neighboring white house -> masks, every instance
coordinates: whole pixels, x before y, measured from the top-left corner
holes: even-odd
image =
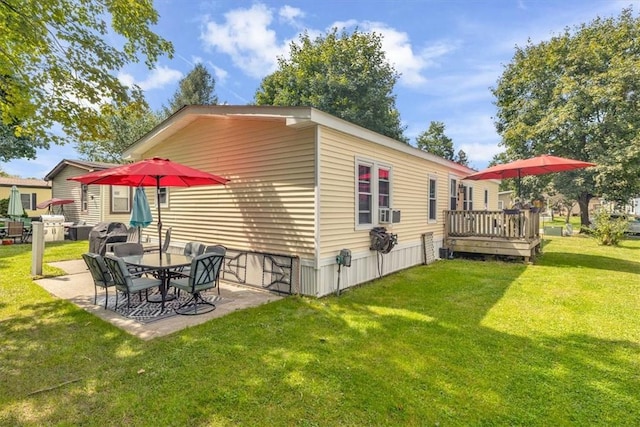
[[[460,181],[473,170],[309,107],[231,106],[186,106],[167,119],[130,147],[123,155],[130,160],[161,157],[226,177],[231,181],[225,186],[163,189],[162,212],[163,228],[173,227],[172,242],[198,241],[226,245],[230,250],[274,254],[261,260],[263,281],[266,274],[285,276],[293,274],[291,292],[320,296],[334,292],[338,279],[336,258],[342,249],[350,249],[352,256],[351,266],[341,268],[341,289],[365,282],[388,273],[430,261],[436,257],[443,240],[443,211],[459,206],[465,209],[497,209],[498,186],[496,181]],[[379,225],[396,235],[398,244],[385,255],[371,249],[371,230]],[[272,272],[281,268],[278,254],[293,258],[294,268],[281,273]],[[235,265],[235,276],[239,275],[245,261],[238,259],[227,263]],[[155,221],[145,232],[155,235]],[[148,190],[150,203],[155,204],[155,194]]]

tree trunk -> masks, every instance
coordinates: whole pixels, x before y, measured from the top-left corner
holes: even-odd
[[[584,227],[589,227],[589,213],[588,208],[589,202],[593,195],[585,192],[581,192],[578,197],[578,203],[580,208],[581,226]]]

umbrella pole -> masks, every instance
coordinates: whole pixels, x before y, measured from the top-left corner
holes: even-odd
[[[156,190],[156,199],[158,214],[158,222],[157,224],[159,240],[159,252],[161,255],[162,247],[162,223],[161,218],[160,195],[160,178],[159,176],[155,178],[157,183]]]

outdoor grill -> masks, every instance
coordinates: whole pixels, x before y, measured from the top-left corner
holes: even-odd
[[[107,243],[126,242],[127,238],[127,227],[123,223],[115,222],[101,222],[94,226],[89,233],[89,252],[105,255]]]
[[[65,218],[63,215],[41,215],[40,219],[43,224],[43,230],[44,238],[45,242],[49,241],[63,241],[65,236],[64,230],[64,226]]]

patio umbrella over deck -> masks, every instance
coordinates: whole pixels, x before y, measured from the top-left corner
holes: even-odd
[[[166,159],[156,158],[142,160],[137,162],[99,171],[92,172],[84,175],[73,177],[68,179],[80,182],[87,185],[116,185],[137,187],[150,186],[156,187],[156,199],[158,218],[158,226],[159,246],[162,247],[162,232],[161,209],[159,201],[160,187],[181,187],[202,186],[226,184],[229,180],[225,178],[196,169]]]
[[[21,196],[17,186],[13,185],[10,191],[9,203],[7,212],[8,216],[14,219],[22,217],[24,215],[24,211],[21,200]]]
[[[567,171],[582,168],[596,166],[596,164],[588,162],[559,157],[548,155],[541,155],[533,158],[517,160],[509,163],[496,165],[465,177],[462,179],[478,180],[517,178],[517,196],[520,196],[520,181],[522,176],[535,175],[540,175],[557,172]]]

